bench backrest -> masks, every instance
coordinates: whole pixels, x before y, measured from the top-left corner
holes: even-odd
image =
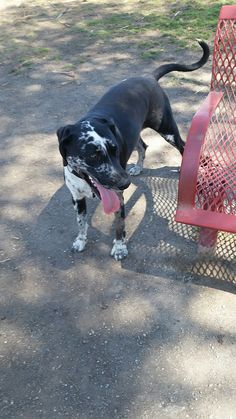
[[[234,6],[223,6],[219,17],[215,39],[214,48],[212,70],[211,90],[218,91],[222,91],[224,95],[212,117],[210,122],[203,146],[201,150],[197,186],[196,207],[222,213],[236,215],[236,5]]]
[[[236,4],[231,6],[222,6],[220,14],[215,37],[213,59],[212,71],[211,90],[221,91],[225,91],[230,101],[232,100],[236,103],[236,95],[235,91],[236,87]]]

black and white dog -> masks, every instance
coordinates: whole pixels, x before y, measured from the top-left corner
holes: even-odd
[[[130,175],[138,175],[142,170],[146,146],[140,134],[144,128],[150,127],[160,134],[164,139],[175,147],[183,154],[184,146],[174,119],[168,97],[157,82],[162,76],[173,71],[193,71],[203,66],[209,58],[209,47],[204,41],[198,41],[204,53],[199,61],[191,65],[179,64],[165,64],[155,70],[152,77],[135,77],[129,78],[112,87],[85,116],[76,123],[58,129],[57,134],[59,142],[59,149],[63,159],[65,182],[71,193],[74,207],[77,212],[77,219],[79,232],[73,244],[72,250],[80,252],[84,249],[87,241],[86,197],[97,197],[102,200],[105,213],[115,212],[116,233],[111,254],[117,261],[126,257],[128,252],[125,240],[125,214],[123,196],[122,192],[130,185]],[[138,149],[138,163],[130,169],[129,175],[126,171],[127,162],[134,149]]]

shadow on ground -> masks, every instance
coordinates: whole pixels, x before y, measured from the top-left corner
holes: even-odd
[[[235,276],[236,270],[235,257],[236,235],[228,233],[220,232],[214,255],[208,256],[197,254],[198,227],[177,223],[174,220],[177,199],[178,177],[178,167],[162,167],[157,169],[146,169],[140,177],[133,179],[133,189],[126,204],[129,257],[121,263],[124,269],[139,273],[165,277],[186,282],[190,281],[197,284],[236,293],[236,281]],[[29,248],[33,249],[35,243],[37,249],[40,245],[42,254],[57,259],[56,268],[66,269],[66,259],[58,257],[58,252],[66,251],[70,256],[70,246],[77,229],[73,210],[68,204],[68,193],[63,186],[53,197],[40,215],[32,232],[33,236],[29,243]],[[101,208],[97,208],[98,201],[90,202],[90,223],[92,227],[89,233],[89,242],[87,248],[81,257],[86,262],[95,256],[98,265],[102,267],[108,257],[114,233],[114,226],[112,226],[112,217],[107,217],[103,215]],[[64,246],[58,249],[54,244],[63,242]],[[55,225],[55,220],[64,220],[60,226]],[[133,231],[131,236],[129,229],[130,224]]]

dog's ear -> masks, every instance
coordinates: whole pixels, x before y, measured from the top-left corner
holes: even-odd
[[[63,161],[66,161],[66,144],[68,144],[71,140],[72,138],[71,127],[72,126],[68,125],[67,126],[59,128],[57,131],[57,135],[59,143],[59,150],[63,158]]]
[[[72,133],[71,130],[71,126],[69,125],[62,127],[57,130],[57,135],[59,143],[59,145],[65,141],[69,141]]]

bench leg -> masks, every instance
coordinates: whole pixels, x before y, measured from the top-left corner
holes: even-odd
[[[199,232],[198,251],[200,253],[213,252],[217,242],[217,239],[218,231],[213,229],[202,227],[201,227]]]

